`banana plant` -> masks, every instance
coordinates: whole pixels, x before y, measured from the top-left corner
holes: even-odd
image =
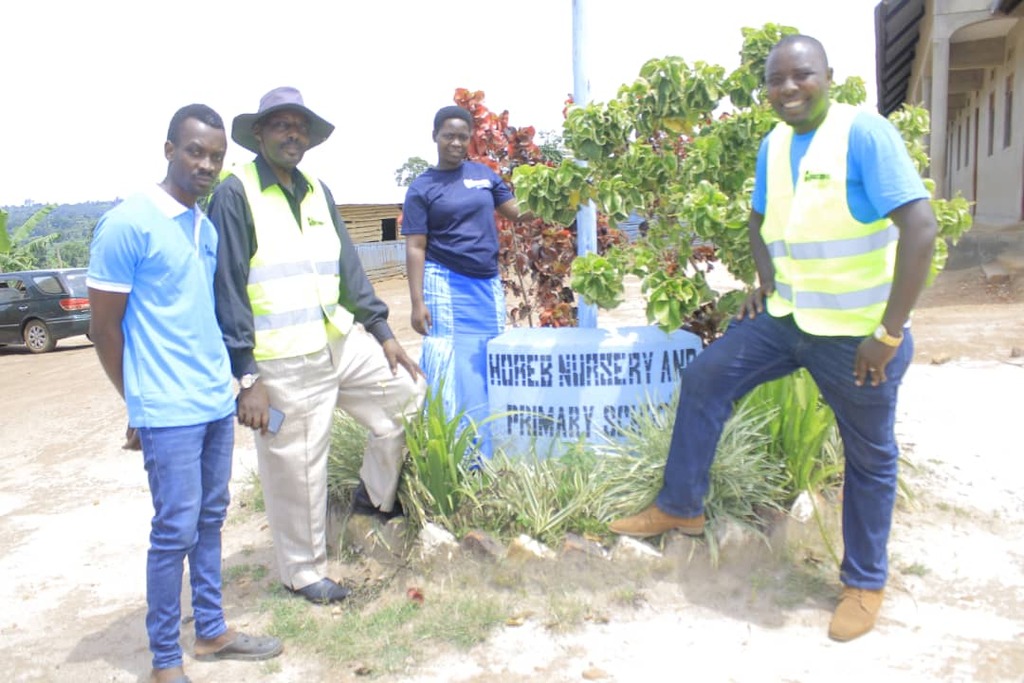
[[[39,224],[57,207],[53,203],[42,207],[31,216],[10,235],[7,226],[9,216],[6,211],[0,210],[0,270],[27,270],[38,266],[37,256],[42,253],[44,247],[57,239],[60,235],[56,233],[33,238],[32,233]]]

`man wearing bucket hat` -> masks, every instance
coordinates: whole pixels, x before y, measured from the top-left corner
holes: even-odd
[[[373,292],[327,185],[296,168],[307,150],[326,141],[335,127],[305,106],[299,90],[281,86],[265,94],[256,113],[237,115],[232,126],[232,140],[256,154],[254,161],[232,169],[213,194],[208,212],[220,235],[215,293],[217,313],[235,377],[239,379],[238,422],[255,430],[260,477],[282,583],[293,592],[315,603],[341,602],[350,592],[326,576],[327,458],[335,406],[341,408],[366,427],[369,435],[356,496],[356,511],[387,517],[395,513],[397,486],[404,455],[404,420],[417,412],[426,389],[419,366],[406,355],[387,324],[388,308]],[[272,410],[285,416],[279,425],[271,421]]]

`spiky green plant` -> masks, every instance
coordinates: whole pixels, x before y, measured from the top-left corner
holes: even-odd
[[[789,503],[803,491],[817,491],[838,481],[842,472],[841,450],[833,449],[826,451],[825,443],[837,441],[837,428],[834,413],[824,401],[814,380],[806,370],[802,369],[785,377],[758,386],[739,401],[739,406],[748,406],[755,410],[773,413],[768,425],[771,439],[768,445],[771,454],[783,462],[789,479],[786,485]]]
[[[406,441],[409,452],[409,471],[414,487],[411,491],[422,499],[422,508],[443,516],[451,515],[458,507],[460,501],[463,481],[468,471],[467,464],[474,462],[480,457],[475,445],[478,435],[477,425],[471,420],[465,420],[463,411],[449,418],[445,412],[441,388],[428,391],[422,411],[408,422],[405,429]]]
[[[780,501],[785,495],[783,486],[785,479],[781,465],[766,453],[769,441],[768,426],[772,414],[740,405],[725,425],[710,472],[710,487],[704,503],[708,517],[727,517],[743,522],[756,521],[760,511],[779,507]],[[678,395],[666,406],[649,405],[635,412],[629,428],[625,430],[623,440],[601,447],[605,455],[600,461],[599,472],[606,485],[605,501],[600,513],[601,518],[609,519],[633,513],[650,504],[661,488],[663,471],[668,452]]]
[[[569,531],[583,533],[603,531],[603,523],[596,515],[605,494],[604,485],[599,476],[598,457],[592,449],[577,443],[561,456],[541,458],[530,456],[512,458],[500,453],[485,461],[465,480],[462,507],[448,522],[449,528],[456,534],[472,528],[483,528],[505,539],[524,533],[545,543],[556,543]]]
[[[567,532],[603,534],[608,520],[636,512],[652,502],[662,485],[677,398],[664,405],[647,404],[636,410],[620,438],[598,447],[582,442],[570,445],[561,457],[540,457],[534,453],[512,458],[499,451],[492,459],[482,459],[474,449],[475,428],[460,429],[461,416],[445,417],[440,397],[434,392],[426,401],[422,415],[407,423],[407,442],[410,452],[403,469],[398,496],[409,520],[415,528],[430,520],[459,536],[471,529],[481,529],[505,539],[524,533],[547,543],[557,543]],[[761,513],[787,505],[796,495],[792,486],[797,479],[787,473],[787,463],[772,446],[786,430],[777,423],[783,410],[763,396],[743,399],[724,428],[710,474],[710,488],[704,505],[709,518],[728,518],[746,525],[758,525]],[[357,482],[366,438],[365,430],[341,412],[335,420],[329,468],[329,486],[333,497],[345,501]],[[817,464],[797,470],[811,473],[801,481],[813,483],[842,466],[836,436],[827,431],[826,448],[819,450]]]
[[[368,436],[368,430],[347,414],[337,410],[332,426],[331,443],[328,458],[328,493],[336,501],[347,502],[359,482],[359,473],[366,447]]]
[[[786,477],[781,464],[770,456],[768,429],[770,414],[757,411],[743,405],[738,405],[725,427],[719,441],[715,461],[711,468],[709,492],[705,504],[706,514],[712,518],[727,518],[742,523],[761,521],[760,516],[765,510],[779,509],[786,496]]]

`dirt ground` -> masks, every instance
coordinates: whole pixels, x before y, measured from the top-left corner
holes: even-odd
[[[923,298],[913,322],[918,361],[904,380],[897,429],[908,463],[902,474],[917,495],[898,509],[890,547],[892,576],[880,623],[874,632],[850,644],[831,643],[825,635],[832,604],[818,600],[787,604],[758,596],[758,564],[725,551],[719,571],[685,572],[651,584],[640,607],[624,607],[568,633],[552,635],[540,622],[505,628],[469,652],[442,652],[404,677],[379,679],[390,681],[781,681],[1024,681],[1024,496],[1021,492],[1021,403],[1024,369],[1024,275],[1004,285],[987,285],[977,265],[947,270]],[[119,450],[126,415],[85,337],[61,341],[55,352],[37,357],[18,347],[0,348],[0,381],[5,407],[0,412],[0,650],[10,681],[145,681],[150,667],[144,627],[144,567],[151,507],[140,455]],[[185,657],[192,681],[357,681],[350,668],[326,666],[292,647],[271,667],[242,663],[203,664]],[[273,563],[267,528],[261,517],[233,512],[224,533],[224,564]],[[225,590],[228,620],[240,629],[258,630],[266,625],[258,591],[234,584]],[[379,282],[378,293],[391,304],[394,327],[411,352],[419,346],[409,330],[405,281]],[[233,488],[237,492],[248,482],[255,465],[251,434],[238,430]],[[642,324],[641,307],[633,305],[600,317],[600,324]],[[186,625],[182,634],[187,652],[193,635]]]

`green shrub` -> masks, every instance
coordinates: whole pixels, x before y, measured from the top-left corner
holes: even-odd
[[[582,442],[570,445],[561,457],[543,457],[534,450],[517,458],[499,452],[491,459],[482,458],[474,446],[476,427],[458,428],[462,415],[446,418],[440,397],[435,391],[427,399],[422,413],[408,423],[406,437],[409,451],[397,494],[409,520],[416,528],[430,520],[459,536],[478,528],[505,540],[525,533],[546,543],[558,543],[566,532],[597,535],[606,533],[606,522],[639,511],[651,503],[660,489],[671,436],[677,398],[664,405],[647,404],[637,409],[619,439],[596,446]],[[756,389],[741,400],[724,427],[710,474],[710,485],[705,505],[708,518],[726,518],[755,526],[765,511],[788,506],[801,490],[813,490],[836,483],[842,472],[841,444],[836,433],[834,416],[823,402],[810,376],[799,373]],[[328,477],[331,496],[345,502],[358,481],[367,432],[349,416],[339,412],[334,424]]]
[[[724,426],[709,476],[710,484],[705,503],[708,518],[727,517],[739,521],[756,521],[761,510],[777,508],[785,495],[783,467],[768,454],[769,435],[767,426],[773,414],[740,405]],[[678,395],[667,406],[649,406],[635,412],[631,427],[625,431],[623,441],[610,443],[602,448],[607,457],[601,458],[600,471],[607,487],[602,519],[610,519],[637,512],[652,503],[662,485],[664,464],[667,459]]]
[[[834,414],[822,398],[815,382],[807,370],[801,369],[782,378],[758,386],[738,402],[741,409],[751,409],[771,416],[768,425],[770,440],[768,446],[769,454],[783,463],[787,477],[785,502],[790,503],[803,491],[816,491],[835,484],[841,479],[843,465],[837,426]]]
[[[558,543],[568,531],[580,533],[603,533],[604,525],[597,512],[604,496],[604,489],[599,473],[598,458],[594,451],[577,444],[560,457],[539,458],[533,455],[509,457],[502,453],[481,462],[465,481],[462,506],[451,518],[440,522],[457,535],[474,528],[479,528],[503,538],[511,538],[523,533],[546,543]]]
[[[330,448],[328,458],[328,495],[339,502],[348,502],[352,492],[358,485],[360,478],[359,474],[368,438],[368,431],[350,416],[340,411],[336,411],[332,427]]]
[[[479,454],[474,445],[478,435],[477,426],[470,420],[463,421],[464,415],[461,411],[450,419],[446,416],[440,389],[428,391],[422,411],[406,425],[406,441],[409,452],[405,474],[410,478],[410,492],[419,504],[414,507],[443,516],[449,516],[458,508],[464,488],[463,484],[468,472],[467,464],[475,461]]]

